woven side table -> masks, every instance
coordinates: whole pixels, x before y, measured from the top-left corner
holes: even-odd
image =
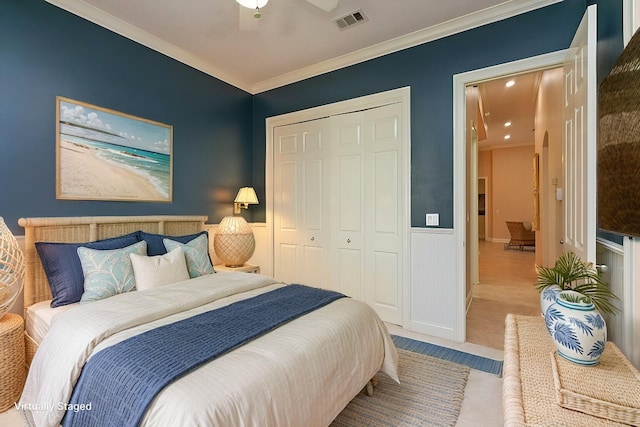
[[[23,388],[25,380],[25,355],[24,332],[24,322],[21,316],[11,313],[6,313],[0,320],[0,412],[6,412],[19,398]]]

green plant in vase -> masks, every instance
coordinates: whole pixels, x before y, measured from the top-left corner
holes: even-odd
[[[609,288],[607,283],[593,263],[584,261],[572,252],[567,252],[558,258],[554,267],[537,267],[537,289],[542,293],[554,287],[559,291],[570,290],[577,292],[588,298],[601,313],[617,314],[619,310],[611,301],[619,299]]]
[[[537,287],[541,292],[541,304],[547,330],[554,341],[559,355],[576,364],[589,366],[598,364],[606,346],[607,336],[606,323],[601,313],[617,314],[618,309],[611,301],[619,298],[609,288],[601,273],[592,263],[583,261],[575,253],[569,252],[559,257],[553,268],[541,267],[537,269],[538,280]]]

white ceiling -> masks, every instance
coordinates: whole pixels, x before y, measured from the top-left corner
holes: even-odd
[[[557,0],[339,0],[336,8],[328,13],[309,2],[319,0],[271,0],[262,10],[262,18],[253,19],[253,11],[239,6],[235,0],[46,0],[53,4],[240,88],[254,94],[442,37],[561,1]],[[369,21],[340,31],[333,20],[359,9],[368,17]]]
[[[486,138],[478,141],[478,149],[483,150],[534,144],[534,133],[537,96],[543,74],[542,70],[525,74],[500,78],[478,84],[479,97],[485,122]],[[507,81],[514,81],[513,86],[507,87]],[[505,139],[505,135],[509,135],[509,139]],[[509,126],[504,125],[509,122]]]

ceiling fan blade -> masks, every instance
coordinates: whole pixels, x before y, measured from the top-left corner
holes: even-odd
[[[326,12],[330,12],[332,11],[338,6],[339,0],[308,0],[306,1],[310,3]]]

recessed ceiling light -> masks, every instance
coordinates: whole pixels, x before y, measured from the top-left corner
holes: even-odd
[[[504,123],[504,126],[507,127],[511,126],[512,123],[509,121],[508,121]]]
[[[508,134],[504,136],[505,141],[506,140],[509,140],[511,136]]]
[[[515,85],[515,81],[514,80],[510,80],[506,82],[505,86],[508,87],[513,87],[511,86]]]

